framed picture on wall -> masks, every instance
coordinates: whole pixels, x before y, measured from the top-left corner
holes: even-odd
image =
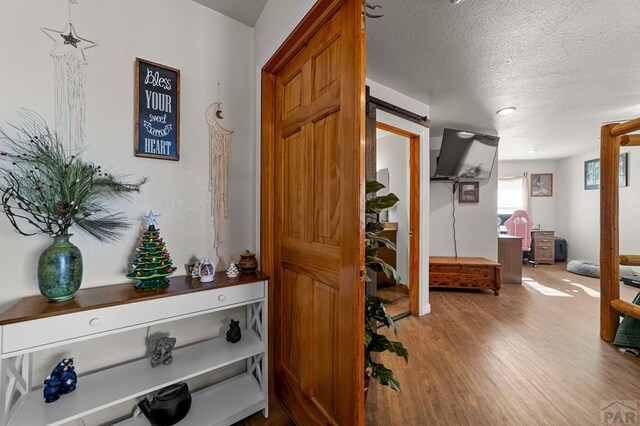
[[[619,163],[619,187],[628,187],[628,159],[629,153],[621,153]]]
[[[459,203],[479,203],[479,182],[459,182]]]
[[[585,161],[584,172],[584,190],[600,189],[600,159],[594,159],[592,160]],[[619,187],[628,187],[628,161],[629,153],[621,153],[619,161]]]
[[[553,196],[553,173],[543,173],[541,174],[531,174],[531,190],[530,188],[531,197],[549,197]]]
[[[598,159],[591,160],[585,161],[584,170],[584,189],[586,190],[599,189],[600,183],[600,160]]]
[[[134,156],[178,161],[180,144],[180,70],[137,58],[135,59],[135,80],[134,105],[135,111]]]

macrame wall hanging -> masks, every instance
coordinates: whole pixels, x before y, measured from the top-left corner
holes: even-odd
[[[77,4],[77,0],[68,0],[68,21],[63,30],[59,31],[41,27],[41,29],[54,43],[50,54],[54,62],[54,89],[55,93],[54,114],[56,132],[69,149],[78,149],[82,147],[85,134],[85,68],[87,63],[84,50],[96,46],[96,43],[81,37],[77,33],[72,20],[72,5]]]
[[[227,196],[228,188],[228,181],[227,176],[231,136],[233,132],[224,128],[219,124],[218,120],[223,118],[222,114],[221,103],[219,100],[219,90],[220,82],[218,82],[218,101],[210,105],[206,111],[206,118],[209,128],[209,155],[210,159],[209,180],[209,190],[211,194],[211,212],[215,231],[214,242],[214,246],[217,250],[224,240],[223,228],[224,222],[228,215],[228,200]]]

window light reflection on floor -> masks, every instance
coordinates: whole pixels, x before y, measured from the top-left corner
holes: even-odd
[[[582,284],[573,282],[569,279],[562,279],[562,281],[567,283],[570,285],[575,286],[581,289],[588,295],[594,298],[599,298],[600,296],[600,292]],[[578,292],[577,290],[573,290],[573,292]]]
[[[546,296],[561,297],[573,297],[573,296],[557,289],[552,288],[545,286],[530,278],[523,277],[522,281],[525,286],[540,293],[541,294]]]
[[[571,282],[569,282],[570,285],[575,286],[581,289],[589,296],[595,298],[599,298],[600,296],[600,292],[593,289],[582,284]]]

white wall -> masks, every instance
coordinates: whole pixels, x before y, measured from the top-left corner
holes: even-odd
[[[255,170],[250,166],[253,151],[251,104],[253,33],[251,29],[189,0],[116,0],[112,1],[86,0],[73,7],[75,26],[80,35],[97,42],[98,46],[87,51],[88,65],[86,69],[87,131],[85,158],[98,162],[104,167],[137,178],[148,175],[150,181],[131,201],[112,206],[125,210],[134,225],[118,243],[110,244],[100,243],[77,232],[72,240],[83,252],[85,263],[83,288],[121,282],[130,262],[130,254],[141,231],[141,216],[150,209],[162,214],[160,221],[161,231],[180,273],[193,256],[214,258],[208,186],[208,128],[204,119],[205,108],[216,99],[216,82],[220,80],[224,114],[223,124],[235,131],[232,139],[229,182],[230,218],[226,223],[227,239],[220,253],[223,258],[238,254],[245,248],[254,248],[255,235],[253,202],[255,191]],[[26,107],[38,112],[52,124],[53,110],[53,65],[49,52],[53,43],[39,29],[40,25],[61,29],[66,22],[67,6],[65,0],[49,1],[26,0],[3,2],[0,23],[0,55],[3,59],[0,63],[0,123],[15,123],[19,107]],[[133,157],[133,74],[135,56],[181,69],[181,154],[178,162]],[[0,238],[3,247],[12,247],[0,256],[3,279],[12,284],[5,285],[0,296],[0,305],[5,305],[19,297],[36,294],[35,267],[39,253],[51,242],[47,236],[26,238],[15,233],[5,218],[0,216]],[[139,25],[143,17],[151,26]]]
[[[569,258],[594,261],[599,262],[599,236],[600,190],[584,190],[584,161],[599,158],[600,154],[596,149],[589,152],[565,159],[559,161],[559,207],[559,232],[567,241]],[[628,178],[629,186],[620,188],[619,210],[620,252],[631,254],[640,253],[640,222],[637,218],[640,210],[640,198],[637,194],[640,183],[640,154],[636,151],[622,148],[621,153],[629,152]]]
[[[124,275],[130,266],[130,255],[142,230],[141,216],[150,209],[160,214],[161,232],[180,274],[193,256],[214,258],[208,187],[208,129],[204,117],[205,108],[216,99],[216,83],[220,79],[224,116],[223,125],[235,131],[231,143],[229,186],[230,215],[226,225],[227,239],[220,253],[225,260],[246,248],[255,249],[256,234],[255,223],[256,173],[254,165],[253,64],[253,29],[189,0],[83,0],[74,7],[74,22],[79,35],[97,42],[98,46],[87,51],[86,86],[87,108],[87,149],[85,157],[115,171],[138,177],[149,176],[149,183],[130,201],[111,206],[125,211],[134,225],[118,243],[102,244],[79,233],[71,239],[82,251],[84,258],[83,288],[125,282]],[[67,21],[67,0],[2,1],[0,6],[0,123],[15,123],[19,107],[26,107],[38,112],[51,123],[53,115],[53,64],[49,53],[53,42],[38,29],[41,25],[61,30]],[[179,162],[133,157],[133,93],[135,56],[181,69],[181,149]],[[0,219],[0,269],[2,273],[1,309],[21,297],[38,294],[35,271],[39,253],[51,242],[47,236],[23,237],[14,232],[3,215]],[[116,362],[144,353],[145,329],[122,336],[115,345],[107,344],[61,348],[38,355],[36,383],[62,355],[75,354],[78,371],[83,372],[98,367],[101,362]],[[210,318],[205,322],[193,321],[154,329],[177,332],[179,345],[198,338],[192,334],[215,335],[220,327],[219,318]],[[126,407],[114,411],[118,416],[129,411]]]
[[[311,8],[315,4],[316,0],[269,0],[265,6],[261,15],[256,23],[254,36],[255,46],[254,56],[257,67],[261,69],[295,27]]]
[[[458,204],[458,193],[455,194],[455,201],[453,201],[452,182],[431,182],[430,213],[430,253],[434,256],[451,256],[455,255],[454,244],[453,219],[453,202],[455,202],[456,234],[458,256],[469,257],[482,257],[492,260],[497,260],[497,191],[498,165],[496,160],[490,179],[480,179],[479,204]],[[441,140],[433,139],[434,144],[430,153],[431,167],[435,168],[439,147],[435,143],[441,144]]]
[[[556,236],[561,237],[558,227],[558,205],[560,197],[559,186],[561,178],[558,173],[559,167],[559,160],[532,160],[528,161],[499,161],[499,177],[511,177],[520,176],[526,172],[529,174],[529,186],[532,173],[553,173],[553,196],[549,197],[530,197],[529,202],[529,215],[533,224],[539,224],[543,230],[556,231]]]
[[[394,134],[388,134],[385,136],[377,139],[377,170],[388,168],[389,174],[389,180],[388,191],[396,194],[400,200],[395,207],[389,210],[389,222],[396,222],[398,226],[396,246],[396,269],[402,279],[403,284],[409,284],[409,204],[410,200],[409,183],[409,138]]]

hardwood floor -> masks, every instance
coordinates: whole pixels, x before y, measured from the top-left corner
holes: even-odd
[[[430,291],[432,314],[421,318],[409,317],[398,322],[398,337],[410,351],[409,365],[394,356],[383,356],[385,363],[395,371],[403,387],[403,393],[397,393],[372,382],[366,406],[366,422],[367,426],[386,425],[600,425],[601,401],[616,400],[632,401],[640,400],[640,360],[623,354],[616,348],[601,341],[598,336],[598,317],[599,313],[598,280],[579,276],[564,271],[564,265],[542,266],[537,268],[525,267],[523,273],[524,285],[504,284],[498,298],[486,292],[452,291]],[[243,425],[291,425],[278,402],[271,401],[271,419],[265,420],[259,415],[245,421]],[[639,290],[621,285],[622,298],[630,301]]]
[[[383,356],[385,363],[396,372],[405,392],[399,394],[372,383],[367,403],[367,425],[583,425],[600,424],[601,400],[640,400],[640,360],[623,354],[616,348],[599,340],[598,317],[599,313],[598,280],[579,276],[564,271],[564,265],[526,267],[523,272],[524,285],[505,284],[498,298],[484,292],[431,291],[430,298],[433,313],[421,318],[410,317],[398,322],[398,339],[404,342],[410,353],[409,365],[394,356]],[[638,290],[622,285],[621,293],[626,300],[631,300]]]
[[[296,426],[284,410],[280,403],[272,396],[269,401],[269,418],[265,419],[260,412],[248,418],[241,422],[237,423],[233,426]]]

